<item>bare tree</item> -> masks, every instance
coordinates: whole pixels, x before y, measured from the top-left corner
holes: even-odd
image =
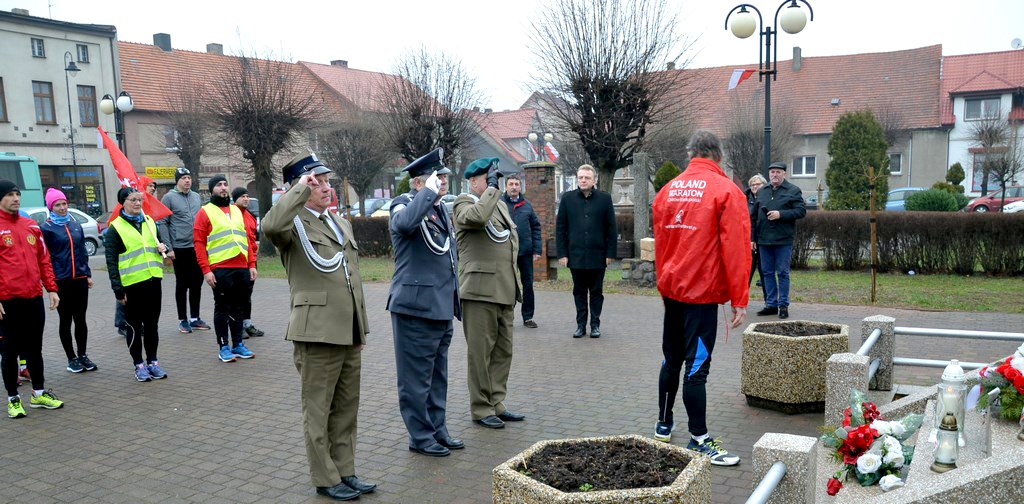
[[[207,152],[207,148],[215,131],[214,117],[211,113],[207,101],[210,92],[205,84],[197,82],[189,82],[179,78],[177,83],[166,90],[167,112],[161,114],[163,123],[173,130],[173,145],[167,145],[174,151],[185,167],[198,176],[201,170],[203,154]]]
[[[235,145],[240,148],[243,157],[251,162],[259,201],[271,202],[273,182],[280,172],[272,163],[274,155],[294,144],[299,133],[303,132],[320,112],[323,100],[316,88],[303,79],[305,75],[291,63],[273,60],[272,54],[264,60],[242,53],[223,73],[223,78],[212,84],[214,90],[211,108],[214,119],[221,132]],[[275,255],[276,251],[269,240],[262,240],[260,254]]]
[[[999,184],[1001,191],[1001,199],[999,208],[1001,212],[1006,202],[1006,188],[1013,182],[1024,166],[1024,148],[1022,144],[1020,129],[1007,121],[997,121],[993,129],[1004,129],[1004,143],[986,151],[983,167],[990,180]],[[993,130],[987,133],[997,135]]]
[[[727,167],[732,171],[733,179],[743,186],[753,175],[761,172],[764,154],[764,135],[763,94],[759,89],[753,99],[742,99],[733,94],[728,133],[724,145]],[[795,116],[787,105],[780,103],[772,107],[771,161],[786,161],[792,150],[795,137],[794,133],[796,125]]]
[[[349,183],[359,197],[361,209],[366,209],[365,201],[376,180],[386,166],[398,158],[391,149],[382,148],[386,143],[386,137],[377,121],[360,115],[354,122],[340,124],[320,137],[320,153],[323,160],[341,177],[347,177]]]
[[[438,147],[444,148],[444,162],[453,172],[453,181],[458,181],[464,167],[459,164],[462,150],[467,147],[479,128],[471,116],[471,109],[482,102],[483,94],[476,86],[476,81],[459,58],[441,51],[431,52],[423,45],[404,54],[394,65],[392,72],[396,78],[382,80],[382,91],[377,97],[384,112],[378,115],[388,146],[409,162]]]
[[[686,92],[684,71],[665,71],[666,63],[675,63],[681,70],[687,62],[682,58],[690,45],[675,31],[679,23],[678,15],[670,10],[666,0],[553,0],[540,7],[530,26],[530,47],[533,52],[534,86],[542,92],[536,95],[562,124],[577,137],[600,174],[599,187],[606,191],[611,188],[616,170],[631,165],[633,154],[641,150],[649,127],[685,107],[691,97]],[[672,100],[665,99],[672,92]]]
[[[891,103],[876,107],[873,111],[874,116],[883,129],[887,143],[889,147],[893,146],[908,134],[908,130],[903,112]]]
[[[659,167],[666,161],[671,161],[676,167],[685,168],[689,159],[687,148],[690,138],[694,132],[693,121],[673,121],[651,130],[650,135],[645,144],[644,150],[651,154],[653,166]],[[650,177],[653,184],[654,170]]]
[[[995,148],[1005,143],[1010,135],[1010,126],[1006,120],[1001,119],[997,111],[994,116],[983,118],[973,123],[970,129],[970,137],[984,152],[985,157],[982,167],[982,175],[981,192],[982,196],[987,195],[991,172],[995,169],[1004,168],[998,160],[1001,156],[997,153]]]

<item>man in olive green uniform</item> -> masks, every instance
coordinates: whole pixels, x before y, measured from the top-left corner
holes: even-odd
[[[518,236],[513,220],[501,198],[499,182],[498,158],[484,158],[472,162],[464,173],[470,184],[471,194],[460,195],[453,204],[459,261],[459,290],[463,308],[463,322],[468,348],[468,380],[472,418],[477,424],[491,428],[503,428],[506,421],[522,421],[526,416],[508,410],[503,402],[506,396],[506,386],[512,360],[514,306],[521,298],[521,285],[517,268]]]
[[[300,375],[304,435],[312,481],[318,493],[339,500],[349,500],[373,491],[375,486],[355,477],[354,458],[360,382],[361,351],[368,329],[364,299],[358,267],[357,247],[350,223],[327,211],[331,198],[328,180],[329,169],[313,155],[294,158],[284,169],[285,181],[293,184],[262,220],[262,230],[281,252],[289,283],[291,311],[286,338],[294,343],[293,356],[295,365]]]

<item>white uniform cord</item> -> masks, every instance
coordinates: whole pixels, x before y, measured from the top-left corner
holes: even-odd
[[[303,251],[313,267],[324,273],[333,273],[340,267],[344,268],[345,277],[350,291],[353,291],[348,264],[343,251],[337,253],[329,259],[325,259],[315,251],[312,244],[308,238],[306,231],[300,217],[296,215],[293,220]],[[344,243],[342,237],[332,228],[339,243]]]

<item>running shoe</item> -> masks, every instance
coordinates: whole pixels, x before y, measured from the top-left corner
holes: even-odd
[[[657,422],[655,432],[654,439],[664,442],[670,442],[672,435],[673,423],[667,423]]]
[[[262,337],[265,333],[261,330],[257,329],[253,324],[245,328],[245,332],[248,336],[255,337]]]
[[[14,397],[13,399],[9,399],[8,406],[8,414],[9,418],[22,418],[26,416],[25,410],[21,402],[20,397]]]
[[[193,333],[192,328],[190,324],[187,320],[181,320],[179,324],[179,332],[184,333]]]
[[[218,356],[221,361],[226,363],[235,361],[235,355],[230,348],[226,344],[220,348]]]
[[[198,318],[189,324],[193,330],[209,330],[212,328],[203,321]]]
[[[26,367],[21,367],[18,374],[19,378],[19,385],[22,383],[27,383],[31,382],[31,377]],[[25,364],[21,364],[22,366]]]
[[[66,369],[68,372],[75,373],[80,373],[86,370],[78,358],[69,359]]]
[[[30,407],[33,408],[58,409],[63,407],[64,405],[63,401],[58,400],[53,393],[52,390],[46,390],[39,396],[33,396],[30,400]]]
[[[256,355],[246,347],[244,343],[240,343],[231,349],[232,354],[236,357],[244,359],[248,359],[252,358]]]
[[[89,359],[87,355],[83,354],[78,359],[80,363],[86,371],[94,371],[99,368]]]
[[[147,382],[152,380],[152,376],[146,366],[135,366],[134,370],[137,381],[142,382]]]
[[[162,369],[157,362],[154,361],[148,365],[148,369],[149,373],[154,380],[164,379],[168,376]]]
[[[739,464],[740,460],[739,456],[731,454],[727,451],[712,437],[707,437],[703,442],[699,442],[692,438],[688,444],[687,448],[710,457],[711,464],[722,466],[730,466]]]

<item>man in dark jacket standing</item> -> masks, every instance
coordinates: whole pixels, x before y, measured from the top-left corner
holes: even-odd
[[[617,237],[614,209],[610,195],[597,189],[597,172],[591,165],[583,164],[576,171],[578,190],[565,193],[560,201],[556,224],[556,243],[560,266],[570,268],[574,284],[573,291],[577,314],[577,329],[572,337],[580,338],[585,335],[588,310],[588,292],[589,296],[591,338],[600,338],[600,318],[603,302],[603,280],[606,268],[615,256]]]
[[[179,322],[179,332],[190,333],[194,330],[209,330],[210,326],[199,318],[201,295],[204,276],[196,256],[193,238],[195,218],[203,204],[198,193],[192,190],[192,173],[186,168],[178,168],[175,173],[176,187],[165,194],[161,201],[173,214],[158,222],[160,241],[173,251],[167,255],[173,261],[175,276],[175,297]],[[186,310],[186,299],[191,310],[191,319]]]
[[[779,314],[779,318],[788,318],[790,261],[796,224],[796,220],[803,218],[806,213],[801,189],[785,180],[787,165],[781,162],[774,162],[769,167],[770,185],[757,192],[757,224],[751,234],[752,240],[758,244],[764,287],[766,292],[765,307],[756,313],[760,316]]]
[[[521,180],[519,174],[508,174],[506,178],[503,199],[507,206],[519,233],[519,251],[517,262],[523,287],[522,315],[525,327],[532,328],[538,327],[533,318],[535,309],[533,283],[533,262],[541,258],[542,247],[540,222],[532,207],[531,203],[521,194]]]

